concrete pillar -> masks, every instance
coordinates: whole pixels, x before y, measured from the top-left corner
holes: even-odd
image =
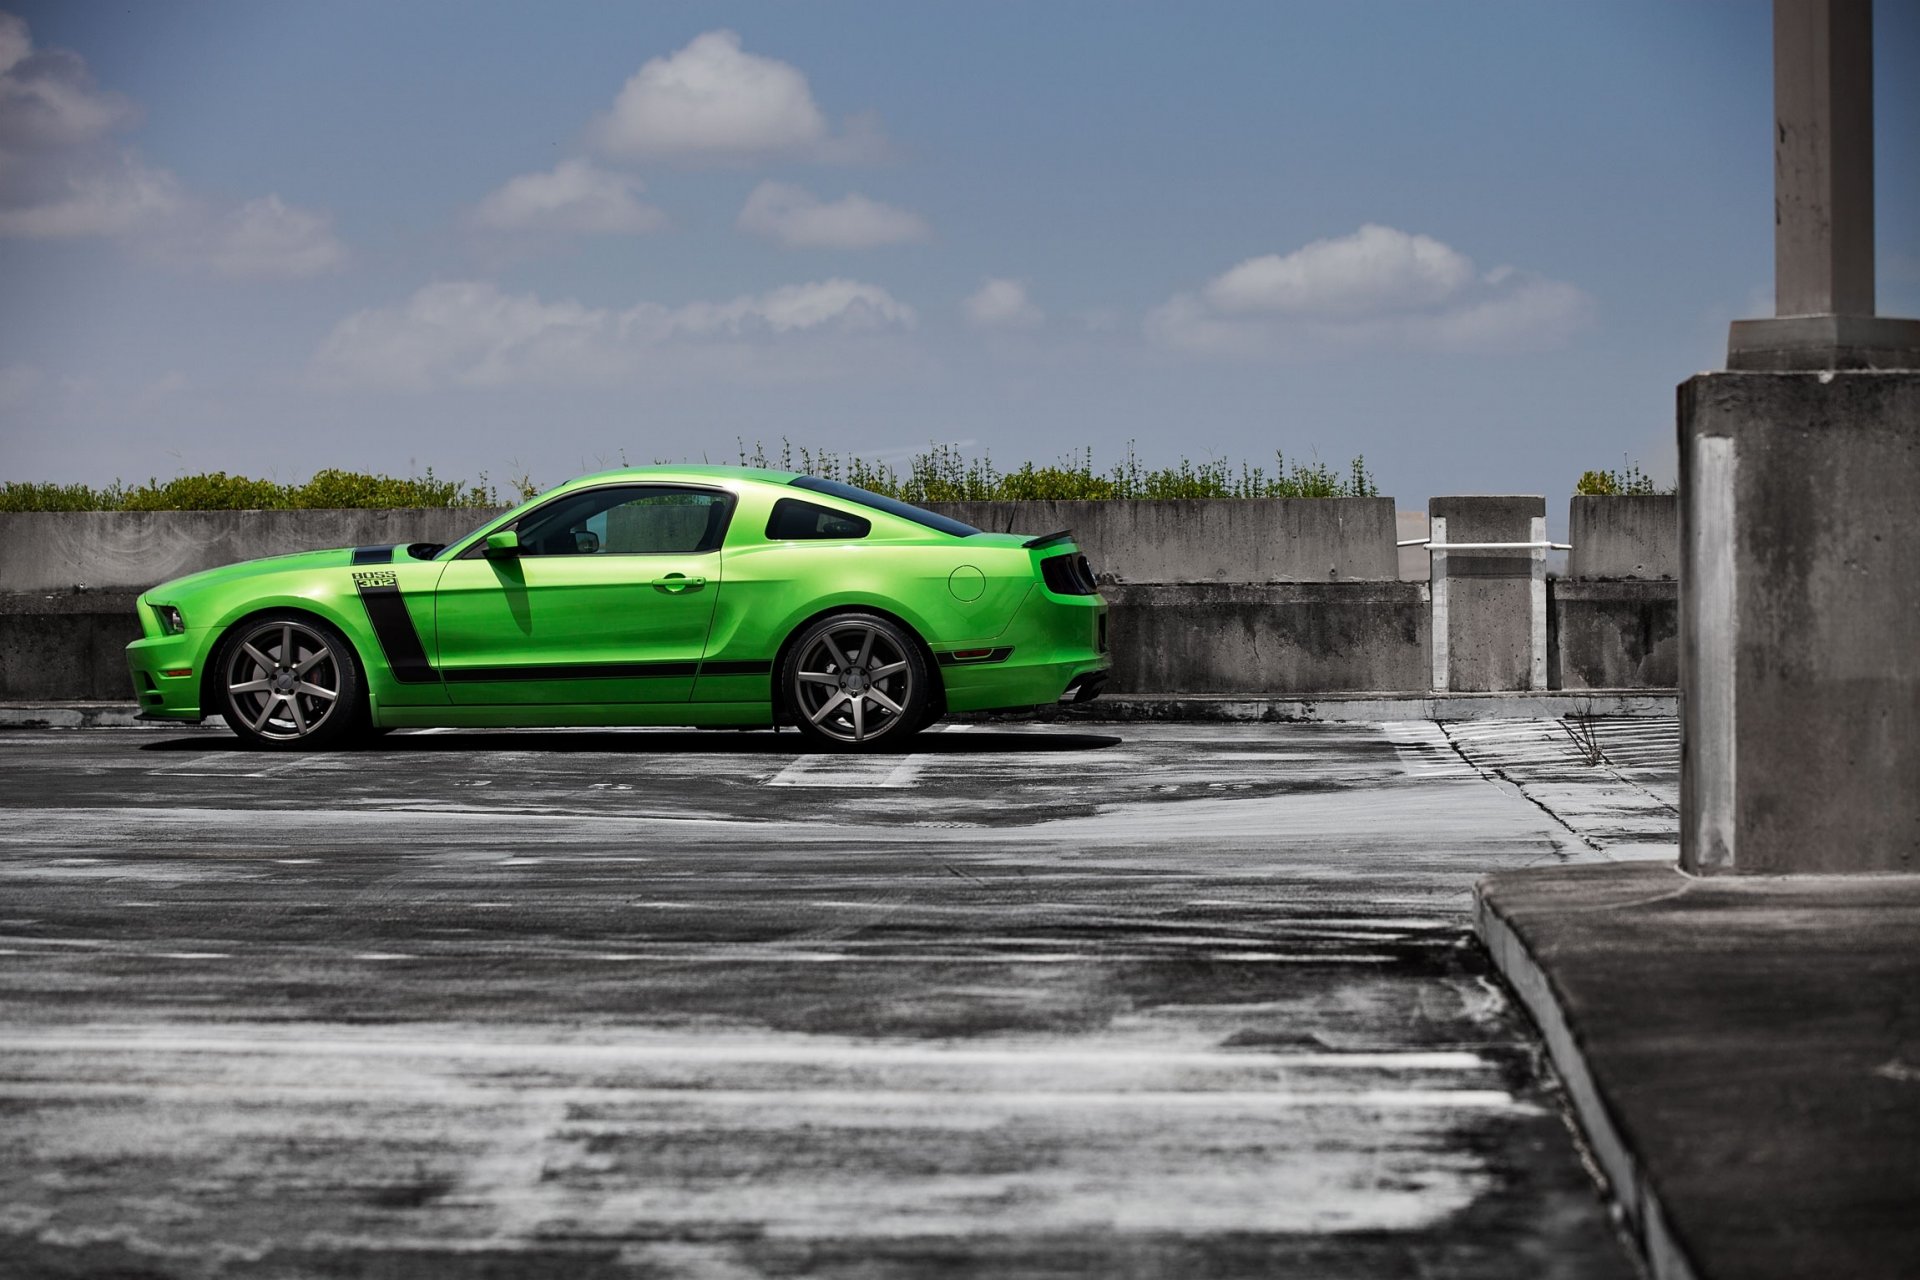
[[[1776,317],[1734,321],[1730,331],[1728,369],[1740,370],[1898,369],[1920,367],[1920,321],[1875,316],[1872,0],[1775,0],[1773,15]]]
[[[1435,550],[1431,555],[1432,637],[1432,686],[1435,691],[1542,690],[1547,687],[1547,628],[1544,549],[1518,546],[1502,549]],[[1538,496],[1459,496],[1434,498],[1429,501],[1429,536],[1435,547],[1463,544],[1524,544],[1545,542],[1545,500]]]
[[[1733,323],[1727,374],[1702,374],[1681,386],[1678,417],[1682,504],[1682,868],[1694,872],[1920,872],[1920,590],[1911,567],[1920,541],[1920,321],[1874,316],[1871,0],[1774,0],[1777,317]]]
[[[1913,567],[1920,550],[1920,370],[1905,372],[1700,374],[1680,387],[1679,424],[1684,562],[1681,580],[1683,785],[1681,866],[1692,873],[1920,872],[1920,584]]]

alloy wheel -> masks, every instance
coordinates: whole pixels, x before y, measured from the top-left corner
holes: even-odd
[[[310,737],[342,713],[343,666],[331,643],[317,631],[299,623],[282,620],[261,625],[243,636],[231,651],[226,672],[226,688],[231,711],[251,732],[274,741],[293,741]]]
[[[889,628],[863,619],[829,624],[805,640],[792,675],[794,712],[816,731],[839,742],[858,745],[887,734],[904,721],[912,724],[919,702],[914,663],[906,649],[906,642]]]

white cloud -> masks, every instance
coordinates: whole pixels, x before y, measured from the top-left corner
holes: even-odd
[[[191,203],[173,174],[146,166],[130,153],[80,157],[53,157],[45,162],[16,164],[0,173],[0,235],[34,239],[129,237],[181,216]]]
[[[82,58],[61,50],[35,50],[26,23],[15,15],[0,13],[0,148],[15,149],[71,146],[95,140],[138,117],[132,105],[122,98],[97,90]]]
[[[347,249],[333,236],[328,216],[287,205],[273,194],[246,203],[214,223],[198,252],[215,272],[235,278],[306,278],[338,269],[348,259]]]
[[[925,220],[913,213],[852,192],[836,202],[823,202],[800,186],[765,180],[750,194],[735,224],[740,230],[772,239],[790,247],[862,248],[924,240],[932,233]]]
[[[697,302],[675,307],[644,301],[624,310],[590,307],[573,300],[546,302],[532,294],[508,295],[489,282],[445,282],[426,286],[400,305],[361,311],[337,324],[315,357],[312,372],[326,386],[423,390],[444,385],[615,385],[684,365],[690,353],[725,351],[731,369],[744,369],[782,342],[904,330],[916,324],[914,311],[877,286],[836,278],[718,302]]]
[[[742,51],[739,35],[726,29],[703,33],[673,55],[648,60],[624,85],[609,110],[595,120],[591,133],[604,152],[624,158],[735,162],[779,156],[820,160],[855,160],[867,157],[885,145],[871,118],[855,118],[836,136],[812,94],[805,75],[787,63]]]
[[[1564,344],[1592,318],[1593,300],[1577,286],[1502,266],[1480,274],[1469,257],[1433,238],[1370,224],[1349,236],[1315,242],[1287,254],[1270,254],[1242,261],[1194,292],[1176,295],[1146,316],[1147,336],[1167,347],[1199,355],[1245,359],[1304,358],[1363,349],[1426,349],[1463,352],[1542,349]]]
[[[1274,312],[1319,316],[1358,316],[1421,308],[1445,301],[1473,278],[1473,263],[1462,254],[1435,239],[1369,223],[1350,236],[1317,241],[1286,255],[1271,254],[1246,260],[1214,279],[1204,290],[1207,302],[1223,314]]]
[[[23,21],[0,13],[0,236],[30,239],[109,239],[148,259],[243,278],[303,277],[338,268],[348,257],[323,214],[288,205],[274,194],[224,209],[189,192],[176,176],[115,145],[108,136],[138,114],[122,98],[97,91],[83,61],[71,52],[36,50]]]
[[[1025,283],[1014,279],[995,278],[985,281],[979,289],[964,301],[963,310],[970,324],[980,328],[1029,328],[1040,324],[1044,319],[1043,312],[1030,300]]]
[[[587,234],[644,234],[662,229],[669,223],[664,211],[639,199],[645,187],[638,178],[597,168],[584,159],[567,159],[550,171],[517,176],[483,199],[473,213],[474,224],[492,230]]]

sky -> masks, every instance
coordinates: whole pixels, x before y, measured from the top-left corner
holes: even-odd
[[[737,461],[741,440],[898,460],[935,442],[1042,465],[1088,448],[1103,466],[1133,446],[1144,463],[1365,457],[1382,490],[1410,508],[1439,493],[1540,492],[1558,514],[1581,470],[1634,464],[1672,478],[1675,385],[1723,362],[1728,321],[1772,313],[1770,7],[1764,3],[965,3],[509,4],[487,0],[0,3],[0,479],[101,483],[214,469],[295,481],[325,467],[547,484],[624,461]],[[1920,5],[1876,6],[1879,310],[1920,316]]]

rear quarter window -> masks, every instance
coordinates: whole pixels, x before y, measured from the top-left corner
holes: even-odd
[[[870,532],[871,523],[866,519],[802,500],[783,497],[775,503],[768,522],[765,535],[768,540],[846,540],[864,538]]]

